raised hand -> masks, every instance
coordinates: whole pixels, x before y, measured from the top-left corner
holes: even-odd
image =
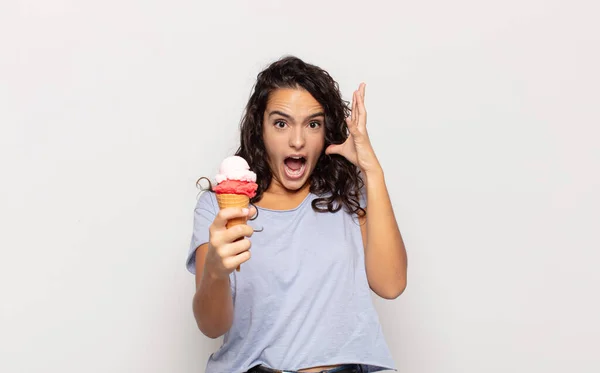
[[[364,103],[365,89],[365,83],[361,83],[358,89],[354,91],[352,102],[351,115],[346,120],[349,131],[349,135],[344,143],[330,145],[326,150],[326,154],[337,154],[342,156],[361,169],[365,173],[380,167],[378,160],[373,149],[366,129],[367,115]]]

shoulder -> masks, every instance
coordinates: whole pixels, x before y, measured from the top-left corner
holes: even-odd
[[[195,209],[198,210],[204,210],[216,214],[218,210],[218,204],[216,198],[215,193],[210,191],[202,191],[199,197],[198,197]]]

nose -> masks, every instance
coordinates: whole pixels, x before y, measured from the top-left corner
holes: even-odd
[[[301,149],[305,144],[305,135],[303,129],[299,126],[295,126],[293,130],[294,131],[290,131],[289,146],[294,148],[297,149]]]

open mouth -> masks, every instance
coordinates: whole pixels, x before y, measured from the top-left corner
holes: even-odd
[[[287,157],[284,161],[284,170],[287,177],[291,179],[297,179],[301,178],[304,174],[306,169],[306,159],[303,157]]]

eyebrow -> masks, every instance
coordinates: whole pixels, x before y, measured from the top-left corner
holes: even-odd
[[[276,110],[272,111],[271,111],[268,116],[270,117],[273,115],[279,115],[291,120],[293,120],[293,119],[290,115],[280,111]],[[308,116],[306,119],[312,119],[316,117],[325,117],[325,116],[324,112],[318,112]]]

